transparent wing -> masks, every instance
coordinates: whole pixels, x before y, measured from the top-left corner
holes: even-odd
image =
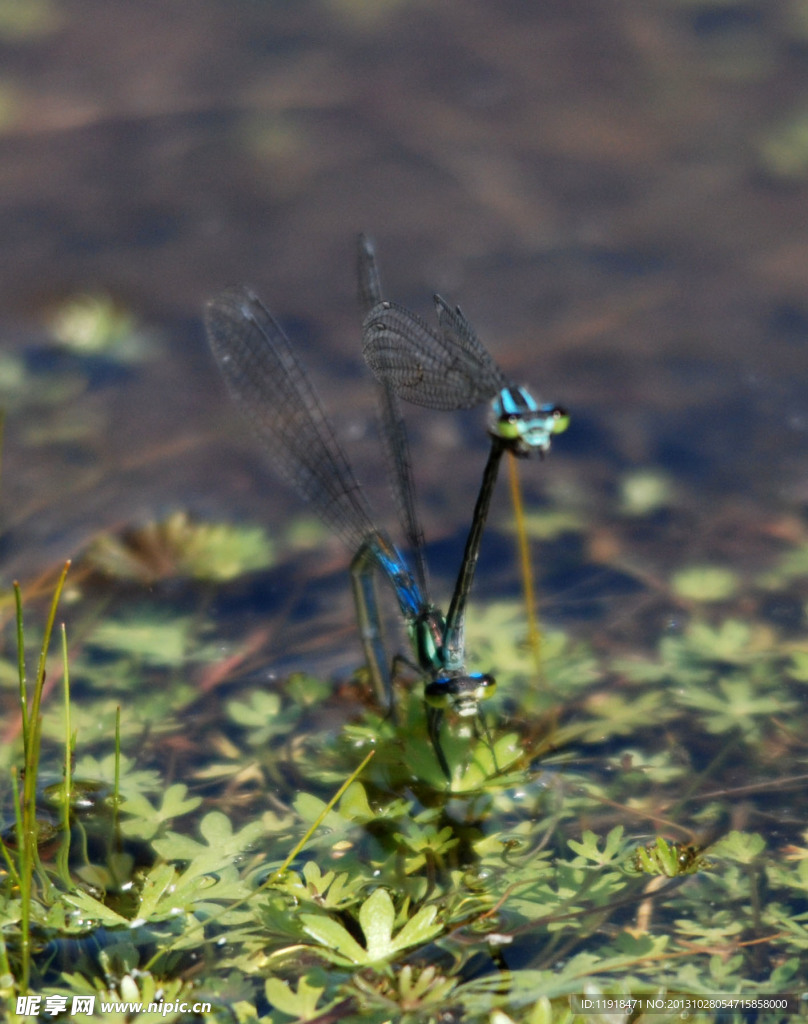
[[[451,310],[442,300],[437,298],[440,332],[435,331],[419,317],[402,306],[388,302],[379,303],[366,317],[363,326],[363,352],[367,363],[379,380],[388,385],[404,400],[426,407],[445,410],[469,408],[493,397],[506,384],[506,379],[459,310]]]
[[[397,395],[389,382],[377,377],[377,388],[382,437],[387,459],[391,488],[404,535],[413,557],[417,579],[424,596],[428,594],[428,577],[424,551],[425,541],[423,531],[417,511],[415,488],[408,439]],[[381,282],[373,242],[363,234],[358,239],[358,294],[363,317],[382,302]]]
[[[360,234],[358,240],[357,276],[358,280],[358,295],[363,317],[370,313],[373,308],[381,302],[381,286],[374,245],[366,235]]]
[[[249,288],[237,287],[224,292],[207,304],[205,320],[211,349],[233,398],[262,441],[273,468],[356,553],[369,534],[376,533],[365,499],[317,396],[277,321]]]

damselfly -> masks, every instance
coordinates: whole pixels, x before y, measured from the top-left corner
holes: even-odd
[[[476,567],[482,536],[502,455],[507,451],[520,458],[549,452],[553,435],[566,431],[570,417],[561,406],[537,402],[526,388],[511,383],[486,349],[458,306],[452,309],[439,294],[434,296],[439,330],[435,330],[403,306],[381,299],[373,245],[365,236],[359,236],[359,264],[374,268],[365,275],[376,282],[375,292],[369,288],[364,291],[366,312],[363,328],[363,352],[365,360],[387,394],[393,394],[417,405],[442,410],[466,409],[489,400],[487,427],[491,444],[456,585],[446,619],[443,660],[448,667],[464,659],[464,632],[465,610]]]
[[[205,319],[210,346],[232,397],[263,442],[273,468],[344,542],[354,555],[351,565],[352,585],[364,652],[377,693],[394,712],[392,676],[382,641],[381,621],[374,588],[374,571],[379,569],[391,585],[407,627],[418,668],[427,679],[425,690],[429,732],[440,765],[448,780],[452,777],[439,740],[444,707],[451,707],[463,716],[476,713],[478,702],[492,692],[496,684],[491,674],[466,673],[463,665],[444,660],[445,621],[441,612],[429,602],[401,554],[385,534],[375,526],[365,498],[319,400],[280,325],[249,288],[239,287],[223,292],[207,305]]]

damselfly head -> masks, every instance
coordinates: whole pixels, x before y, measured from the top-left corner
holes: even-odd
[[[489,413],[488,432],[494,438],[500,441],[518,457],[527,457],[536,453],[543,455],[549,451],[553,435],[561,433],[569,427],[570,417],[564,408],[546,403],[539,404],[525,387],[509,386],[502,389],[492,401]]]
[[[425,688],[424,695],[426,703],[431,707],[440,710],[449,710],[461,717],[466,717],[477,714],[479,703],[492,696],[496,688],[496,680],[492,675],[485,673],[464,674],[446,674],[431,681]]]

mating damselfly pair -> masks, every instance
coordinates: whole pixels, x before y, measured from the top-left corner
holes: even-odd
[[[478,704],[493,692],[495,682],[492,674],[466,672],[464,631],[465,613],[500,460],[505,450],[522,457],[549,451],[552,436],[566,429],[569,417],[561,407],[538,403],[526,389],[508,382],[461,312],[435,295],[438,331],[401,306],[383,299],[373,245],[363,235],[359,241],[358,267],[364,356],[378,382],[383,433],[399,515],[413,558],[414,569],[373,520],[364,495],[319,400],[280,325],[249,287],[230,288],[207,304],[206,325],[211,348],[231,394],[264,445],[273,468],[343,541],[352,553],[351,578],[364,653],[375,688],[391,714],[395,713],[392,672],[382,639],[381,619],[374,588],[374,574],[379,570],[390,583],[406,625],[417,666],[425,681],[424,694],[429,735],[443,774],[451,781],[451,772],[439,738],[446,710],[465,718],[478,713]],[[457,580],[446,617],[429,599],[421,529],[416,510],[406,435],[397,397],[435,409],[462,409],[489,399],[488,430],[492,443]]]

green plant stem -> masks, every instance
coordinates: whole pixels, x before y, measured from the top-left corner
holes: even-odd
[[[535,661],[537,672],[541,673],[541,636],[535,600],[535,585],[530,556],[530,550],[525,523],[524,509],[518,471],[515,457],[511,455],[508,459],[510,492],[514,511],[519,561],[521,570],[526,615],[528,622],[528,645]]]
[[[261,888],[273,883],[285,872],[289,865],[303,848],[310,838],[319,827],[325,818],[353,782],[361,773],[375,754],[375,750],[371,750],[361,763],[347,779],[329,801],[303,836],[290,852],[280,867],[270,875]]]
[[[28,730],[27,679],[25,660],[25,649],[22,604],[21,592],[19,582],[15,580],[13,586],[16,614],[16,631],[18,662],[19,690],[19,697],[22,721],[22,733],[24,745],[24,752],[27,754]]]
[[[14,586],[17,615],[18,661],[20,675],[20,695],[24,726],[23,736],[24,748],[24,778],[21,798],[15,782],[15,808],[20,868],[22,975],[20,988],[23,995],[27,993],[30,977],[30,946],[31,902],[34,871],[39,861],[36,804],[41,733],[40,709],[45,678],[45,665],[59,600],[70,565],[68,560],[61,571],[52,600],[41,647],[36,679],[30,710],[27,710],[27,689],[25,667],[22,604],[19,585]]]
[[[72,776],[73,741],[71,731],[70,685],[66,629],[63,622],[61,628],[62,652],[63,661],[65,730],[63,783],[62,796],[62,839],[57,859],[58,870],[63,884],[67,889],[71,886],[69,867],[70,842],[71,834]]]

